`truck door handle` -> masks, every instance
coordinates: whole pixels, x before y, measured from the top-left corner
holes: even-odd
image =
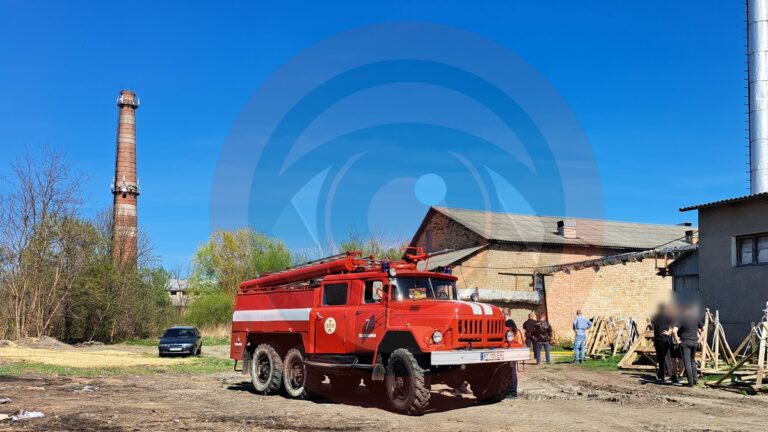
[[[361,310],[357,310],[356,313],[356,315],[361,315],[362,313],[362,311]]]
[[[322,315],[318,312],[316,312],[316,319],[321,320],[323,319]]]

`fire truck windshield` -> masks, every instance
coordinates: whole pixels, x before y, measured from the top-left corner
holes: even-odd
[[[391,280],[393,299],[398,301],[403,300],[435,299],[454,300],[457,298],[456,285],[453,281],[436,278],[422,277],[398,277]]]

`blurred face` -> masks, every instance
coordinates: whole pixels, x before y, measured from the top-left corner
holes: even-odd
[[[535,320],[536,318],[536,314],[534,313],[530,313],[528,317],[529,317],[529,319]]]

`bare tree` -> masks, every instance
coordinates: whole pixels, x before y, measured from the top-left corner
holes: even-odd
[[[46,149],[40,161],[36,161],[28,152],[12,164],[12,176],[9,191],[0,196],[0,247],[3,251],[0,272],[0,285],[8,301],[8,306],[13,326],[13,333],[16,338],[45,335],[55,316],[61,314],[61,308],[74,285],[78,273],[85,261],[84,252],[87,248],[86,229],[77,220],[77,214],[81,204],[80,191],[82,178],[73,174],[60,155]]]

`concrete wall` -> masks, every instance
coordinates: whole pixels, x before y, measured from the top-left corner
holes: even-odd
[[[700,246],[699,253],[699,288],[704,306],[718,310],[730,344],[739,343],[747,334],[751,322],[760,320],[768,298],[768,265],[745,266],[741,267],[733,265],[735,238],[740,236],[763,233],[768,233],[768,201],[764,198],[732,204],[699,209]]]

